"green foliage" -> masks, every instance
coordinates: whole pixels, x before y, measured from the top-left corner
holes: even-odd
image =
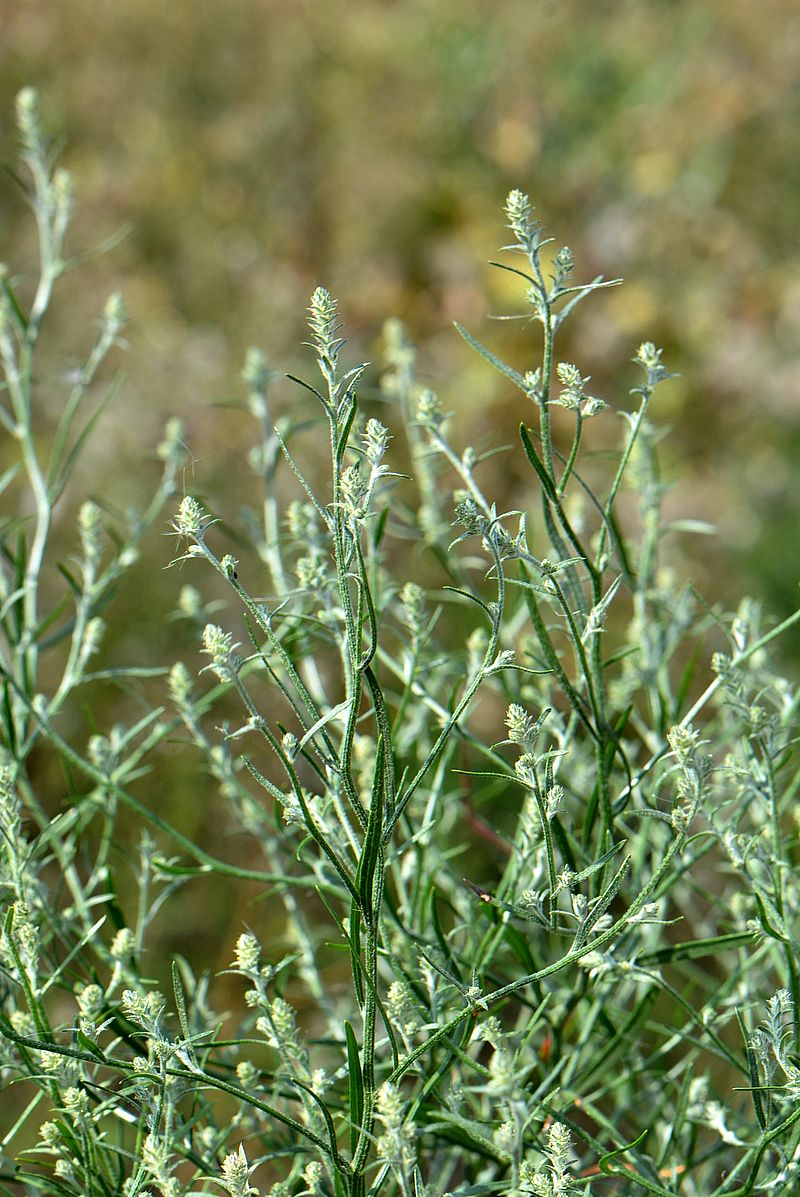
[[[255,434],[248,458],[258,498],[231,555],[225,515],[186,495],[172,522],[182,564],[213,570],[232,601],[214,624],[196,591],[183,587],[179,606],[200,622],[201,684],[181,661],[168,674],[172,718],[157,706],[125,726],[96,726],[84,744],[73,719],[87,683],[153,672],[156,665],[88,672],[102,632],[99,614],[175,483],[181,431],[173,424],[161,450],[165,478],[147,511],[120,534],[97,503],[80,507],[78,565],[63,566],[64,593],[51,595],[51,522],[95,416],[77,422],[102,361],[120,333],[122,306],[112,299],[51,443],[39,433],[35,383],[40,327],[61,273],[69,184],[49,167],[32,92],[23,93],[18,114],[42,249],[40,284],[29,307],[6,275],[0,317],[4,425],[19,451],[4,480],[19,489],[19,516],[3,524],[2,1011],[2,1079],[16,1112],[3,1133],[4,1191],[79,1195],[204,1193],[360,1196],[640,1193],[730,1197],[785,1191],[799,1179],[798,998],[797,694],[774,666],[774,645],[800,613],[775,626],[748,600],[730,617],[676,582],[659,560],[665,538],[682,529],[664,521],[651,397],[671,376],[651,342],[639,346],[630,410],[588,393],[586,366],[558,360],[558,332],[577,304],[614,283],[575,283],[569,250],[552,255],[526,195],[512,191],[505,210],[512,240],[502,267],[520,278],[542,348],[531,370],[516,371],[465,329],[463,336],[519,393],[522,509],[499,511],[480,481],[486,451],[455,448],[440,400],[415,377],[415,351],[396,322],[387,327],[385,370],[376,389],[364,364],[348,365],[335,299],[318,287],[307,321],[321,382],[301,380],[290,418],[273,419],[273,374],[254,350],[243,373]],[[221,877],[256,899],[221,977],[198,976],[190,960],[156,961],[149,950],[155,918],[180,926],[184,889]],[[205,770],[197,791],[215,824],[237,834],[211,851],[165,818],[158,749],[170,737]],[[133,895],[121,881],[129,862],[118,850],[133,816],[142,829]],[[299,450],[308,431],[327,446],[327,474],[303,472]],[[39,788],[60,762],[68,800],[53,813]],[[599,421],[622,430],[614,455],[586,448]],[[285,504],[282,471],[297,497]],[[41,667],[51,647],[61,665]]]

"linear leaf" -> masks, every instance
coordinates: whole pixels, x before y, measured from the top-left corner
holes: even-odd
[[[641,964],[647,966],[674,962],[680,960],[702,958],[749,944],[756,940],[756,933],[747,931],[735,932],[700,940],[690,940],[648,953],[638,958]]]
[[[519,428],[520,436],[527,457],[538,476],[548,499],[555,504],[559,502],[553,481],[536,451],[525,424],[521,423]]]
[[[499,358],[468,332],[461,323],[455,320],[454,324],[456,329],[465,341],[482,357],[497,370],[514,382],[520,390],[528,396],[529,390],[522,375],[512,367]]]
[[[82,429],[62,463],[65,448],[60,451],[58,457],[52,464],[48,479],[48,496],[51,503],[55,503],[62,491],[85,444],[103,413],[121,389],[123,377],[120,372],[107,390],[103,398]]]
[[[377,745],[374,768],[374,773],[367,829],[356,875],[356,883],[365,920],[368,924],[373,920],[373,885],[381,847],[381,835],[384,811],[384,758],[385,748],[383,736],[379,735]]]
[[[364,1101],[363,1078],[359,1054],[359,1049],[355,1034],[349,1021],[345,1020],[344,1024],[346,1041],[348,1065],[348,1078],[350,1126],[350,1151],[352,1156],[356,1151],[363,1118]]]

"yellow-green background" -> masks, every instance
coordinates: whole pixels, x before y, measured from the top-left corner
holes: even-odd
[[[320,282],[339,295],[354,358],[380,359],[380,326],[389,315],[400,315],[422,345],[422,373],[454,412],[453,439],[483,445],[513,440],[524,402],[451,331],[456,317],[522,368],[535,365],[527,324],[491,324],[488,314],[522,309],[507,280],[486,266],[504,237],[501,203],[512,186],[528,191],[550,230],[573,247],[580,277],[622,274],[626,285],[581,306],[560,352],[593,378],[593,392],[618,405],[638,378],[629,361],[641,339],[654,339],[682,378],[665,388],[652,413],[674,429],[664,448],[670,512],[716,522],[720,540],[686,539],[687,568],[707,597],[731,603],[748,591],[782,615],[797,603],[800,421],[800,7],[795,0],[346,0],[8,0],[0,9],[0,159],[14,161],[13,96],[26,83],[40,88],[47,127],[64,138],[63,161],[75,175],[79,201],[71,246],[83,250],[128,224],[129,235],[117,248],[66,280],[46,331],[50,344],[39,378],[43,417],[50,420],[64,398],[65,378],[108,291],[121,288],[132,314],[123,394],[91,449],[81,483],[123,504],[143,500],[156,468],[152,453],[166,415],[181,415],[196,459],[184,482],[230,518],[244,495],[247,419],[213,403],[241,397],[238,374],[246,346],[260,344],[276,369],[311,370],[299,351],[308,294]],[[114,654],[146,665],[194,647],[164,616],[182,583],[204,578],[161,572],[173,546],[156,534],[126,596]],[[10,177],[1,182],[0,255],[27,284],[34,264],[31,217]],[[306,400],[286,382],[275,395],[280,409]],[[505,459],[497,459],[487,490],[502,486]],[[67,520],[61,530],[66,546],[76,539]]]

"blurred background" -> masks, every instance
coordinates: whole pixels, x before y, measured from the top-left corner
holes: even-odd
[[[71,247],[85,250],[126,226],[123,243],[63,285],[58,335],[68,356],[86,343],[89,325],[108,291],[120,287],[132,313],[124,390],[92,466],[125,486],[144,470],[167,414],[183,416],[197,461],[188,489],[210,490],[241,460],[244,424],[212,403],[241,396],[238,373],[247,345],[258,344],[277,369],[314,369],[299,353],[307,295],[320,282],[340,297],[354,356],[379,362],[381,323],[398,314],[423,347],[422,370],[460,420],[452,439],[513,436],[521,401],[450,329],[454,317],[521,364],[534,364],[528,324],[490,324],[489,314],[521,310],[519,295],[487,262],[504,239],[502,202],[512,186],[528,191],[546,227],[575,250],[578,277],[623,275],[626,286],[585,303],[560,353],[593,376],[593,391],[618,406],[635,380],[629,360],[641,339],[654,339],[683,378],[664,389],[653,415],[673,428],[664,453],[676,511],[715,522],[722,537],[685,544],[699,588],[731,603],[746,590],[783,615],[796,605],[800,557],[800,491],[795,470],[800,444],[800,12],[794,0],[402,0],[235,0],[164,4],[161,0],[11,0],[0,8],[0,161],[14,162],[13,97],[24,83],[39,87],[49,129],[64,140],[63,161],[75,175],[79,200]],[[14,184],[2,181],[1,255],[21,274],[32,267],[31,219]],[[299,402],[286,383],[276,402]],[[52,391],[61,385],[54,356]]]
[[[63,142],[62,161],[74,173],[78,200],[70,247],[76,254],[127,228],[116,248],[65,280],[48,329],[50,355],[40,379],[44,409],[55,411],[108,292],[121,289],[131,313],[123,392],[89,451],[84,486],[124,504],[143,504],[159,469],[154,450],[167,416],[181,416],[194,457],[184,485],[231,519],[247,493],[249,420],[226,405],[244,398],[239,373],[247,346],[258,344],[276,370],[313,374],[313,360],[301,347],[308,294],[321,282],[339,297],[353,358],[381,363],[381,325],[399,315],[421,347],[420,371],[453,413],[453,443],[514,443],[524,401],[452,331],[453,318],[523,369],[535,365],[539,339],[526,322],[491,323],[490,315],[524,310],[518,289],[487,264],[506,238],[502,206],[509,188],[527,190],[548,229],[574,249],[578,278],[624,276],[626,285],[587,300],[567,327],[558,355],[592,376],[592,392],[620,407],[639,378],[629,360],[645,338],[665,347],[665,361],[682,376],[660,390],[652,417],[672,429],[662,449],[671,513],[715,523],[719,538],[682,536],[678,550],[702,594],[732,606],[747,592],[780,617],[798,604],[800,501],[800,10],[796,0],[306,0],[58,0],[7,0],[0,8],[0,162],[15,164],[14,95],[26,83],[40,89],[47,128]],[[185,580],[207,591],[207,577],[162,571],[174,545],[152,535],[114,654],[134,660],[145,637],[153,659],[172,659],[179,646],[196,654],[196,641],[163,621]],[[0,180],[0,255],[23,280],[34,278],[33,224],[19,188],[5,175]],[[502,505],[509,469],[499,457],[485,487]],[[289,382],[274,392],[277,412],[306,400]],[[75,543],[74,523],[65,521],[65,544]]]

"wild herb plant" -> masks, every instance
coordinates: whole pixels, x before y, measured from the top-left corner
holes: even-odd
[[[579,303],[613,282],[574,283],[571,251],[553,253],[525,195],[512,191],[506,206],[512,257],[540,343],[530,370],[518,373],[462,328],[462,335],[519,392],[519,454],[530,470],[523,511],[500,511],[480,481],[485,453],[455,446],[441,401],[415,378],[415,352],[398,323],[390,323],[378,395],[363,364],[349,365],[335,300],[318,287],[308,313],[318,381],[299,380],[308,408],[290,418],[273,415],[275,375],[253,350],[243,373],[256,435],[249,454],[258,506],[244,516],[248,559],[227,553],[225,525],[193,496],[185,496],[172,523],[181,561],[217,571],[231,595],[223,622],[202,627],[201,665],[176,663],[168,679],[173,718],[156,709],[134,726],[95,732],[85,744],[68,719],[103,631],[98,611],[175,482],[181,433],[174,424],[164,444],[165,479],[147,513],[115,538],[100,506],[81,507],[79,566],[61,569],[67,590],[43,605],[53,512],[90,425],[75,421],[123,318],[113,299],[50,445],[37,435],[36,350],[52,287],[62,274],[69,185],[50,165],[31,91],[20,96],[19,119],[42,250],[41,282],[29,307],[4,275],[0,341],[5,378],[2,422],[20,458],[2,478],[27,496],[3,524],[2,1081],[15,1115],[4,1127],[1,1179],[5,1193],[302,1195],[659,1194],[701,1197],[793,1192],[799,1181],[798,946],[796,692],[774,667],[774,644],[800,614],[775,627],[749,599],[728,617],[662,567],[662,541],[677,530],[664,519],[651,399],[670,374],[650,342],[635,353],[638,380],[618,409],[589,393],[585,366],[559,360],[558,330]],[[170,995],[155,990],[147,945],[156,914],[180,920],[182,885],[218,874],[264,898],[245,910],[226,980],[195,975],[189,960],[172,961]],[[247,864],[195,842],[167,822],[156,770],[137,782],[148,754],[177,730],[212,778],[203,797],[237,836]],[[114,850],[123,812],[145,823],[132,905],[123,909]],[[605,477],[586,449],[595,420],[616,421],[622,443]],[[32,760],[63,763],[64,808],[50,819]],[[300,469],[297,450],[309,425],[327,447],[327,471]],[[199,592],[184,584],[178,603],[194,618],[204,610]],[[422,587],[412,572],[430,557],[442,584]],[[224,988],[242,999],[228,1014],[214,1007]],[[39,660],[51,648],[65,663],[44,675]],[[283,510],[279,470],[297,492]],[[218,725],[236,701],[240,725]]]

